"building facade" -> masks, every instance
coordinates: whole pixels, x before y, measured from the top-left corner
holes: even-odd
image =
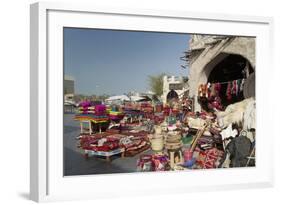
[[[169,76],[165,75],[163,78],[163,93],[161,98],[162,98],[163,103],[167,103],[167,96],[170,91],[173,90],[176,92],[179,97],[183,96],[184,93],[188,92],[189,88],[188,82],[183,77],[179,76]]]
[[[186,58],[189,69],[189,83],[190,87],[189,96],[197,100],[198,94],[198,85],[210,82],[213,83],[230,81],[242,78],[246,79],[244,86],[244,97],[247,98],[255,95],[255,69],[256,65],[255,60],[255,37],[244,37],[204,35],[192,35],[189,44],[190,45],[189,49],[186,53]],[[200,104],[195,100],[195,110],[200,111]]]
[[[64,76],[64,101],[73,102],[74,102],[74,101],[75,87],[74,89],[75,82],[74,78],[70,76]]]

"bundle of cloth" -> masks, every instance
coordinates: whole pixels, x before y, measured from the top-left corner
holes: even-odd
[[[218,123],[220,127],[225,128],[229,126],[232,123],[240,124],[241,123],[243,124],[244,128],[255,128],[255,116],[256,104],[255,99],[252,97],[230,105],[226,107],[225,111],[216,111],[215,113],[217,117]]]
[[[78,108],[78,114],[94,114],[95,112],[95,108],[92,104],[91,101],[83,101],[79,103]]]
[[[239,79],[237,80],[236,80],[228,82],[226,91],[226,95],[228,100],[231,101],[233,96],[237,96],[238,95],[242,92],[243,92],[244,85],[245,81],[245,79]]]
[[[89,101],[84,101],[79,104],[78,112],[74,117],[75,120],[85,121],[86,120],[92,121],[94,123],[103,123],[108,122],[109,118],[107,114],[106,113],[106,106],[101,104],[92,106],[91,102]]]
[[[247,158],[252,156],[255,150],[254,148],[255,142],[256,114],[256,104],[255,99],[251,97],[237,103],[229,105],[224,112],[217,112],[218,124],[222,129],[220,133],[222,137],[225,154],[223,162],[221,167],[233,167],[254,166],[255,162],[254,160],[250,160]]]
[[[230,101],[234,95],[237,96],[243,92],[244,82],[245,84],[245,79],[238,79],[233,81],[218,83],[220,82],[214,83],[212,83],[200,84],[198,88],[198,97],[204,97],[209,99],[210,98],[221,95],[222,90],[222,84],[228,83],[227,84],[226,95],[228,100]]]
[[[141,151],[148,150],[146,149],[150,148],[150,144],[148,139],[146,135],[125,135],[119,134],[105,135],[107,136],[96,134],[98,135],[82,135],[79,137],[80,143],[80,147],[85,150],[90,150],[98,152],[109,152],[120,148],[124,148],[125,150],[125,156],[133,156]]]
[[[124,109],[133,110],[141,110],[141,107],[139,103],[127,102],[124,104]]]
[[[110,110],[109,109],[108,113],[110,120],[115,122],[118,121],[122,120],[125,115],[125,113],[119,110],[117,106],[112,106]]]
[[[154,113],[153,119],[156,124],[162,123],[165,119],[165,117],[163,113],[161,112],[157,113]]]
[[[253,156],[255,149],[255,143],[250,141],[250,140],[247,136],[247,132],[245,131],[241,131],[240,133],[235,129],[230,128],[232,127],[228,127],[227,129],[230,133],[226,136],[227,132],[222,132],[222,136],[224,139],[224,146],[225,152],[223,160],[220,166],[224,168],[233,167],[237,167],[254,166],[255,164],[255,160],[250,160],[249,156],[250,157],[254,157]],[[226,138],[226,137],[230,135],[232,136]]]
[[[217,168],[219,167],[224,154],[224,152],[214,147],[214,148],[203,150],[196,148],[195,153],[197,153],[196,161],[195,166],[196,169],[206,169]]]
[[[148,139],[147,136],[139,135],[131,135],[124,137],[120,139],[120,146],[124,148],[125,148],[125,156],[127,157],[131,157],[150,148],[150,144]]]
[[[205,150],[213,148],[215,145],[215,139],[211,136],[203,136],[199,138],[197,144],[199,147],[200,148],[203,150]]]
[[[170,114],[171,112],[172,114],[172,108],[171,108],[167,105],[166,104],[163,108],[163,112],[165,116],[169,116]]]
[[[186,124],[191,128],[198,129],[204,125],[207,121],[213,121],[217,118],[216,117],[215,115],[204,112],[200,112],[202,113],[198,113],[194,116],[195,115],[186,115],[183,120],[185,124]]]
[[[163,109],[163,104],[161,103],[156,103],[155,106],[154,112],[157,113],[162,113]]]
[[[144,112],[152,113],[154,110],[153,105],[152,107],[151,103],[146,102],[142,102],[140,105],[140,109]]]
[[[143,112],[139,110],[129,108],[125,108],[124,111],[125,115],[130,116],[136,116],[143,115]]]
[[[131,123],[138,122],[142,119],[144,118],[144,112],[139,110],[125,108],[124,110],[124,114],[125,114],[124,118],[123,118],[126,123]]]
[[[154,154],[150,155],[141,155],[137,162],[137,171],[143,171],[141,172],[150,171],[165,171],[170,169],[169,163],[169,159],[167,155],[157,154]]]
[[[89,136],[85,135],[80,137],[80,147],[85,150],[91,150],[97,152],[109,152],[117,149],[120,148],[120,142],[119,144],[120,138],[118,137],[113,135],[104,137],[98,136]]]
[[[242,124],[243,128],[243,130],[246,130],[255,129],[256,125],[256,119],[255,115],[256,111],[256,104],[255,100],[253,97],[245,99],[243,101],[232,104],[228,106],[225,110],[226,111],[216,111],[215,113],[217,117],[217,121],[219,126],[223,129],[227,127],[231,124]]]

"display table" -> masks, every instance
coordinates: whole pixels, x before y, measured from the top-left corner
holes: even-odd
[[[108,152],[101,151],[85,150],[84,149],[85,157],[87,158],[93,156],[101,156],[106,157],[106,161],[110,162],[111,161],[110,158],[111,156],[116,155],[121,153],[121,155],[122,159],[124,157],[124,153],[125,149],[123,148],[118,148],[120,149],[116,149]]]
[[[91,134],[93,133],[93,129],[92,128],[91,123],[96,124],[97,124],[99,128],[99,132],[101,132],[101,125],[104,123],[108,123],[109,121],[109,117],[107,115],[103,115],[87,114],[77,114],[74,116],[74,120],[80,121],[80,129],[82,134],[84,132],[83,123],[88,123],[89,125],[89,134]]]
[[[80,120],[80,133],[82,134],[83,133],[87,133],[91,135],[92,134],[92,130],[91,121],[89,120]],[[84,128],[83,124],[88,124],[88,132],[85,132],[86,129]]]

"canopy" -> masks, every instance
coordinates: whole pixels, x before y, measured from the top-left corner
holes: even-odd
[[[119,101],[117,100],[124,101],[130,101],[130,98],[128,96],[124,95],[119,95],[117,96],[112,96],[106,99],[105,101]]]

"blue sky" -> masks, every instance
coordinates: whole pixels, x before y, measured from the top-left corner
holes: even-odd
[[[95,94],[99,95],[104,94],[115,95],[126,93],[130,91],[137,91],[141,92],[149,90],[148,81],[148,75],[156,75],[164,72],[171,75],[180,75],[187,76],[188,71],[180,67],[185,63],[180,58],[188,48],[189,34],[183,34],[148,32],[140,32],[109,30],[86,29],[72,28],[64,28],[64,73],[75,78],[75,93],[88,95]]]

